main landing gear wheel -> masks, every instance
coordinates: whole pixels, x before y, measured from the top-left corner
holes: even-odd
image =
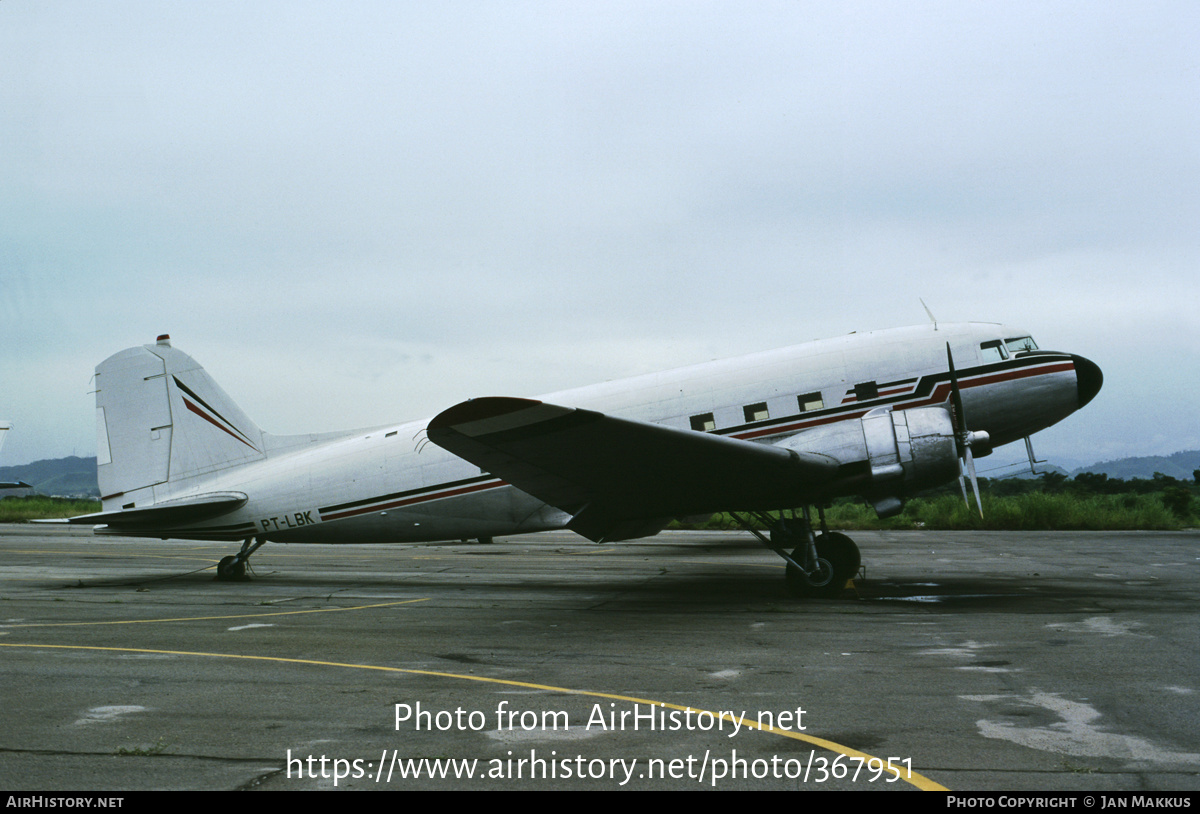
[[[816,541],[818,556],[828,559],[834,566],[836,576],[840,577],[844,581],[853,578],[861,566],[861,557],[858,547],[847,535],[837,532],[828,532],[817,536]]]
[[[861,565],[861,556],[857,545],[846,535],[836,532],[829,532],[817,536],[815,541],[818,558],[818,571],[812,575],[805,575],[801,570],[790,564],[786,568],[786,583],[789,591],[796,597],[839,598],[846,584],[858,571]],[[797,548],[791,555],[794,560],[802,562],[804,554],[803,548]]]
[[[805,506],[799,518],[793,510],[789,518],[781,511],[778,516],[762,511],[730,512],[731,516],[765,546],[787,562],[785,573],[787,590],[796,597],[840,598],[847,582],[859,571],[861,563],[859,550],[852,540],[844,534],[828,531],[823,508],[818,507],[822,534],[815,537],[809,507]],[[769,530],[769,537],[763,534],[762,528]]]

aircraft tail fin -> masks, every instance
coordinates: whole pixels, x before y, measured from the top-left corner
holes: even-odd
[[[131,348],[109,357],[96,368],[96,386],[98,482],[106,508],[131,508],[165,500],[198,477],[266,458],[264,433],[190,356],[171,347],[169,336],[163,335],[155,344]]]

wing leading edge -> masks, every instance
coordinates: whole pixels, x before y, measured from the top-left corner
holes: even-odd
[[[428,436],[434,443],[533,496],[574,516],[568,527],[593,541],[602,542],[642,536],[660,530],[671,517],[727,510],[772,509],[802,503],[802,496],[830,480],[839,466],[832,457],[626,419],[526,399],[493,397],[465,401],[440,413],[428,424]]]

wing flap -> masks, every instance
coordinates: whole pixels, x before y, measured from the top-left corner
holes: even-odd
[[[525,399],[489,397],[464,402],[439,414],[428,425],[429,440],[539,499],[575,516],[570,527],[596,541],[643,535],[671,517],[717,511],[776,508],[798,504],[805,491],[818,487],[836,472],[837,462],[826,456],[637,421]]]

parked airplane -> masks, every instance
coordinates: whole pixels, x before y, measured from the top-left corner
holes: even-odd
[[[788,584],[797,595],[836,595],[860,566],[859,550],[847,536],[828,530],[822,507],[837,495],[861,495],[884,517],[900,511],[904,497],[968,473],[974,483],[974,457],[1048,427],[1090,402],[1103,384],[1100,368],[1078,355],[1040,350],[1028,333],[999,324],[935,324],[848,336],[556,393],[536,400],[488,397],[463,402],[427,420],[331,434],[277,436],[263,432],[190,357],[171,346],[169,337],[115,354],[96,368],[99,479],[104,511],[70,521],[97,525],[96,533],[244,542],[240,551],[220,561],[218,579],[241,578],[250,555],[266,541],[328,543],[404,542],[475,538],[569,528],[596,543],[655,535],[673,518],[729,510],[751,531],[755,519],[770,531],[757,537],[787,562]],[[808,506],[819,508],[818,536]]]
[[[2,449],[8,433],[12,428],[11,422],[5,421],[0,421],[0,449]],[[21,488],[29,488],[31,485],[21,481],[14,482],[0,482],[0,489]]]

